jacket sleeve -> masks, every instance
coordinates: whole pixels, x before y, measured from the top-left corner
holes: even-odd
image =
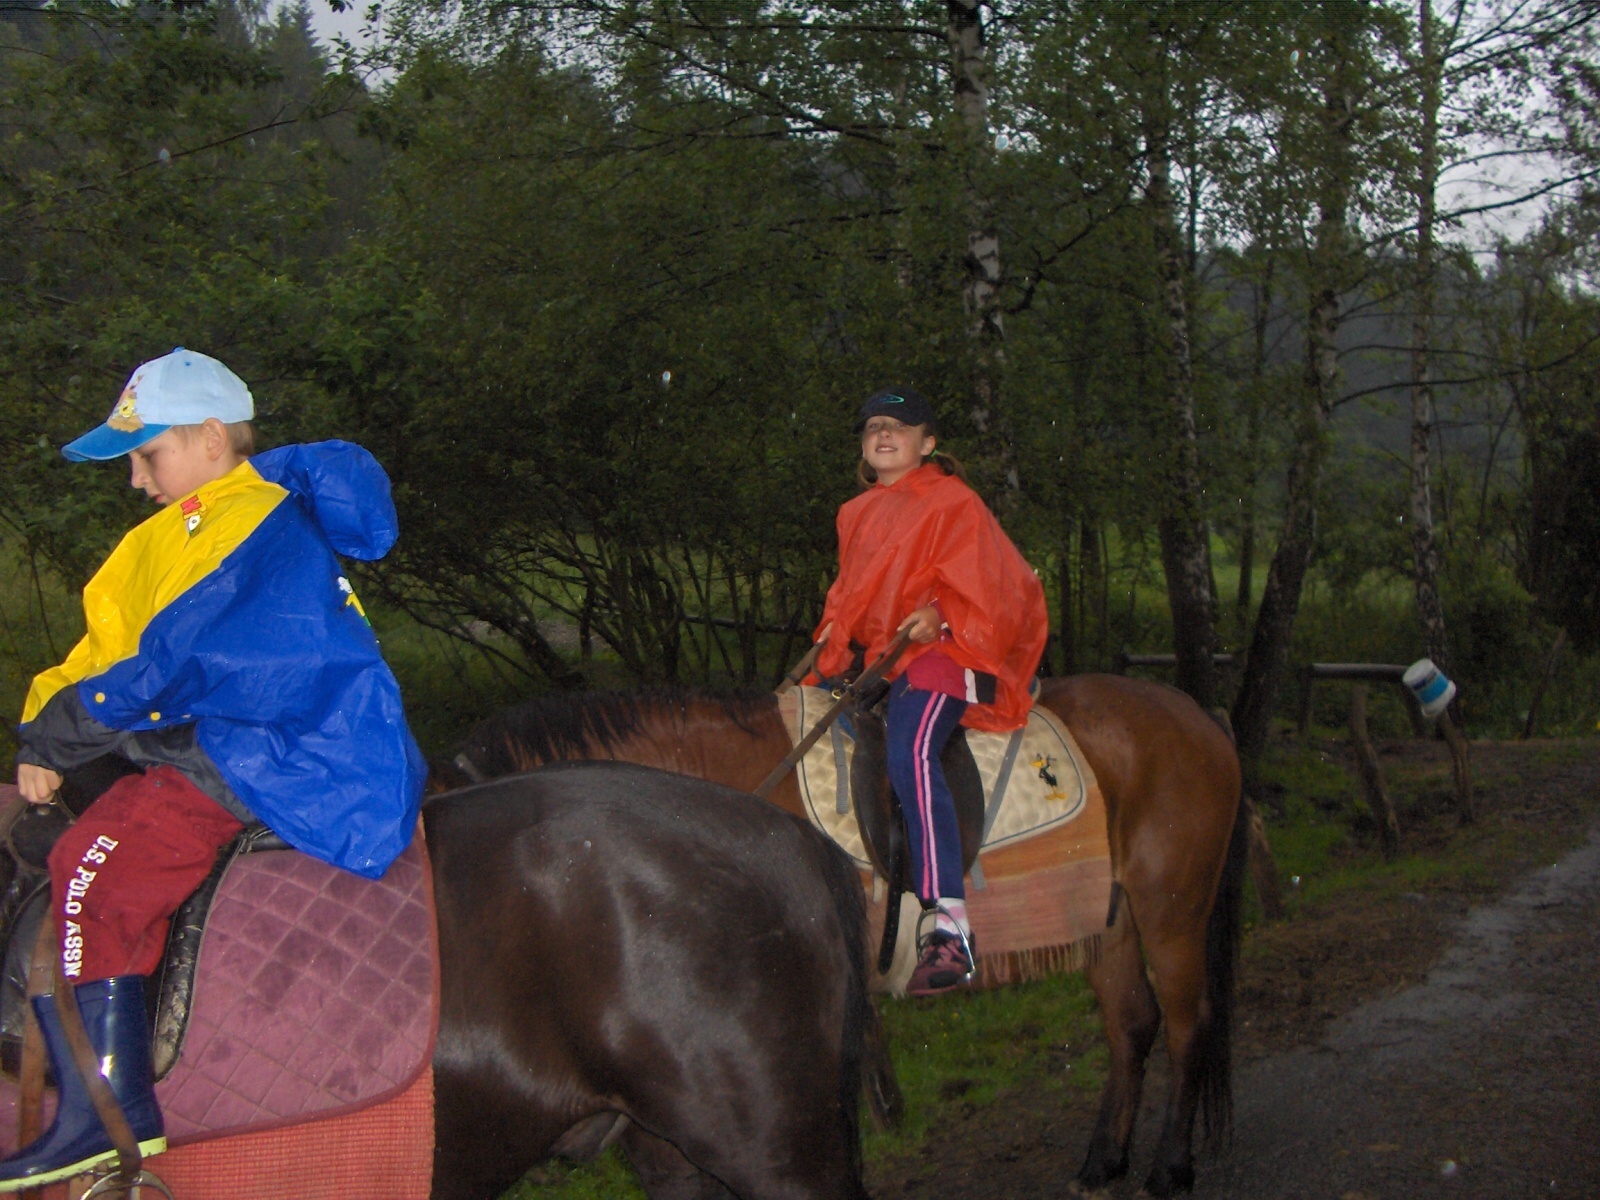
[[[88,713],[76,686],[66,686],[57,691],[32,720],[20,726],[17,762],[43,766],[61,772],[81,766],[106,754],[120,751],[129,733],[103,724]]]

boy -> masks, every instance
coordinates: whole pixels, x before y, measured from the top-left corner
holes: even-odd
[[[387,478],[366,450],[341,441],[286,447],[253,457],[253,398],[243,381],[216,359],[180,348],[135,370],[106,422],[63,448],[70,461],[130,458],[131,483],[164,508],[128,533],[83,591],[88,633],[63,662],[34,679],[20,726],[18,789],[33,804],[51,801],[65,771],[110,753],[145,769],[116,783],[79,818],[51,852],[52,906],[61,942],[62,975],[73,985],[96,1055],[147,1156],[166,1145],[151,1072],[143,978],[159,964],[171,914],[210,871],[218,851],[248,823],[262,822],[304,853],[376,879],[409,843],[415,828],[426,768],[406,725],[398,688],[334,553],[365,559],[381,558],[398,534]],[[51,995],[33,999],[61,1089],[55,1122],[41,1138],[0,1163],[0,1193],[71,1177],[115,1154],[70,1057]]]

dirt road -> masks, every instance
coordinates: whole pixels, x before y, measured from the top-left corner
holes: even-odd
[[[1504,746],[1478,749],[1486,825],[1505,833],[1505,871],[1482,892],[1437,887],[1389,901],[1354,894],[1301,919],[1259,930],[1242,978],[1234,1140],[1229,1150],[1199,1160],[1196,1200],[1525,1200],[1600,1200],[1600,826],[1589,830],[1600,789],[1600,765],[1591,755],[1542,766],[1539,749]],[[1095,1116],[1092,1098],[1079,1094],[1062,1106],[1035,1096],[1009,1096],[945,1125],[915,1162],[883,1163],[870,1183],[878,1200],[985,1200],[1066,1196]],[[1137,1196],[1160,1122],[1166,1079],[1160,1051],[1152,1060],[1131,1175],[1104,1193],[1115,1200]],[[1558,822],[1576,834],[1577,848],[1541,865],[1525,861],[1532,822]],[[1395,747],[1391,755],[1435,753],[1427,747]]]
[[[1230,1152],[1203,1164],[1196,1196],[1349,1200],[1504,1200],[1600,1197],[1600,835],[1597,831],[1587,844],[1529,878],[1499,903],[1473,911],[1424,983],[1355,1009],[1331,1024],[1320,1045],[1273,1056],[1244,1067],[1237,1081],[1236,1137]]]

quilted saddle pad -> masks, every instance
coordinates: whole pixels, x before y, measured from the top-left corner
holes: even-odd
[[[423,842],[419,836],[379,881],[366,880],[295,851],[268,851],[237,857],[220,884],[204,933],[187,1033],[177,1063],[156,1088],[172,1144],[279,1126],[378,1102],[404,1091],[430,1063],[438,1017],[438,964],[430,872]]]
[[[188,1027],[177,1061],[155,1088],[173,1147],[215,1138],[275,1129],[380,1105],[409,1091],[430,1065],[438,1018],[438,965],[431,874],[420,835],[379,881],[369,881],[294,851],[267,851],[238,856],[222,878],[204,931]],[[0,1087],[0,1146],[9,1152],[16,1142],[16,1087],[6,1080]]]

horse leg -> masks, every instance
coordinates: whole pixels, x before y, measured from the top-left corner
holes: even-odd
[[[1195,930],[1192,936],[1147,943],[1151,973],[1165,1023],[1170,1076],[1165,1118],[1151,1171],[1144,1185],[1150,1195],[1161,1199],[1194,1187],[1192,1136],[1200,1094],[1199,1079],[1209,1013],[1205,987],[1206,969],[1204,930]]]
[[[642,1189],[650,1200],[733,1200],[733,1194],[719,1180],[691,1164],[672,1144],[642,1129],[635,1124],[630,1126],[621,1136],[618,1143],[637,1175]]]
[[[1146,1060],[1160,1026],[1161,1014],[1143,966],[1139,937],[1125,909],[1116,929],[1109,934],[1098,963],[1088,969],[1089,982],[1097,996],[1110,1049],[1110,1069],[1099,1114],[1085,1160],[1076,1180],[1083,1188],[1097,1189],[1126,1174],[1131,1140],[1142,1091]]]

